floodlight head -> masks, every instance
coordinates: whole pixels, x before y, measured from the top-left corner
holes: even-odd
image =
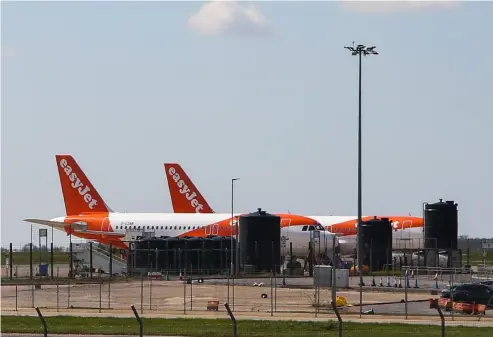
[[[353,51],[352,54],[354,56],[359,54],[359,52],[357,51]]]

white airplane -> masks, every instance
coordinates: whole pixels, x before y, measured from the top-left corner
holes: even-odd
[[[214,211],[181,166],[179,163],[165,163],[164,166],[170,195],[173,207],[175,213],[184,213],[191,214],[199,212],[201,213],[214,214]],[[393,234],[392,245],[394,249],[414,249],[423,248],[423,222],[422,218],[407,216],[384,216],[392,220]],[[353,216],[312,216],[310,215],[306,217],[314,220],[322,225],[326,230],[339,236],[339,245],[340,253],[344,255],[350,255],[354,254],[356,247],[357,221],[357,217]],[[365,216],[361,219],[365,221],[375,218],[372,216]],[[311,229],[307,226],[302,228],[302,231],[307,231]],[[199,208],[195,207],[198,203]]]
[[[119,213],[111,210],[91,183],[72,156],[68,155],[56,155],[56,161],[67,215],[48,220],[31,218],[24,221],[53,227],[78,237],[99,242],[123,249],[128,249],[128,242],[123,241],[128,231],[153,231],[155,237],[190,237],[227,236],[236,235],[236,222],[241,213],[234,214],[232,219],[231,214],[202,214],[198,213],[188,214],[166,213]],[[292,243],[293,255],[300,257],[308,257],[309,243],[312,237],[311,231],[320,231],[319,245],[314,245],[325,251],[332,251],[332,239],[334,235],[326,231],[316,220],[295,214],[275,214],[281,218],[281,236],[282,254],[289,254],[289,243]],[[200,208],[201,204],[198,199],[191,199],[191,204],[196,208]],[[336,248],[338,243],[336,239]]]

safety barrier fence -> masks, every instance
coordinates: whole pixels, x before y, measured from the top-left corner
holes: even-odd
[[[75,280],[56,279],[50,283],[33,282],[29,284],[2,285],[2,311],[18,311],[29,308],[43,308],[65,313],[81,311],[102,312],[109,309],[113,311],[126,310],[133,304],[140,313],[173,313],[185,315],[210,311],[210,303],[215,301],[219,305],[226,303],[230,305],[232,312],[249,313],[257,315],[280,316],[299,313],[311,317],[319,317],[330,313],[332,309],[331,300],[338,304],[341,315],[350,317],[368,315],[389,315],[402,317],[406,319],[419,316],[435,316],[437,311],[430,307],[430,299],[439,298],[441,289],[436,289],[432,286],[419,288],[413,288],[409,275],[402,277],[402,282],[397,283],[397,277],[393,281],[393,285],[374,284],[375,279],[365,285],[360,296],[357,278],[353,278],[349,288],[337,288],[335,293],[329,288],[313,285],[313,279],[293,279],[278,277],[251,279],[237,279],[233,278],[219,279],[184,278],[180,280],[168,281],[162,278],[156,279],[150,276],[135,278],[98,278],[90,282],[79,283]],[[447,309],[447,314],[453,319],[466,318],[493,319],[493,315],[489,311],[478,308],[471,313],[468,307],[453,306]]]
[[[336,302],[331,301],[330,305],[332,312],[330,317],[318,324],[322,324],[326,327],[320,331],[312,331],[308,330],[301,333],[300,336],[336,336],[340,337],[347,336],[390,336],[397,333],[400,336],[410,336],[417,333],[419,329],[415,327],[413,329],[396,331],[394,326],[382,324],[378,327],[372,324],[372,330],[366,331],[363,326],[356,327],[348,325],[352,322],[345,322],[339,307]],[[238,337],[240,330],[242,336],[256,335],[255,332],[248,329],[248,320],[242,320],[238,321],[229,303],[224,303],[225,313],[221,310],[216,318],[229,318],[231,327],[227,328],[222,324],[223,331],[217,331],[220,324],[215,324],[216,327],[204,326],[202,335],[218,335]],[[126,335],[137,335],[140,337],[147,335],[156,335],[155,329],[151,329],[146,335],[146,321],[151,322],[146,318],[142,318],[134,305],[130,305],[126,310],[131,310],[135,319],[137,326],[124,323],[120,321],[121,327],[114,326],[113,330],[119,330]],[[426,334],[428,336],[436,336],[445,337],[447,329],[446,325],[447,321],[436,299],[432,304],[433,310],[435,310],[435,321],[433,325],[437,327]],[[48,323],[42,311],[39,307],[34,307],[40,322],[39,332],[45,337],[52,335],[51,330],[60,331],[60,326]],[[176,335],[177,331],[169,324],[170,320],[163,319],[160,323],[161,335]],[[88,326],[86,332],[80,336],[90,335],[99,332],[95,330],[93,332],[90,326]],[[286,333],[280,330],[278,333],[269,332],[269,335],[282,336]],[[186,325],[182,326],[183,337],[187,335],[188,329]],[[459,333],[454,333],[454,336],[462,336],[459,330]],[[262,324],[256,322],[260,329]],[[167,325],[170,325],[168,332]],[[131,315],[127,315],[129,320]],[[241,328],[246,325],[246,329]],[[426,326],[426,322],[422,325]]]

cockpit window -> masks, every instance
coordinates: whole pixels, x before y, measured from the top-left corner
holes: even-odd
[[[303,226],[302,231],[307,231],[308,227],[309,226]]]
[[[320,224],[318,224],[317,227],[318,230],[325,230],[323,226]]]
[[[309,226],[309,231],[311,231],[315,230],[315,226]]]

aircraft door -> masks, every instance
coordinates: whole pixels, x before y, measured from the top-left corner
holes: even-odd
[[[281,224],[280,222],[281,228],[281,239],[280,237],[281,253],[282,257],[289,255],[290,239],[290,234],[289,236],[290,228],[291,218],[281,218]]]
[[[219,228],[218,224],[213,224],[212,229],[212,235],[217,236],[218,234]]]
[[[103,232],[109,232],[111,231],[111,227],[109,217],[105,217],[102,219],[100,231]],[[106,235],[102,234],[100,236],[102,240],[105,236]],[[107,239],[110,236],[106,236]]]
[[[106,231],[110,231],[111,225],[110,227],[110,222],[109,217],[105,217],[102,219],[100,231],[102,232]]]
[[[410,220],[404,220],[402,226],[402,237],[407,243],[407,247],[405,248],[411,248],[411,249],[415,248],[414,245],[414,243],[412,239],[411,231],[412,225],[412,221]]]

